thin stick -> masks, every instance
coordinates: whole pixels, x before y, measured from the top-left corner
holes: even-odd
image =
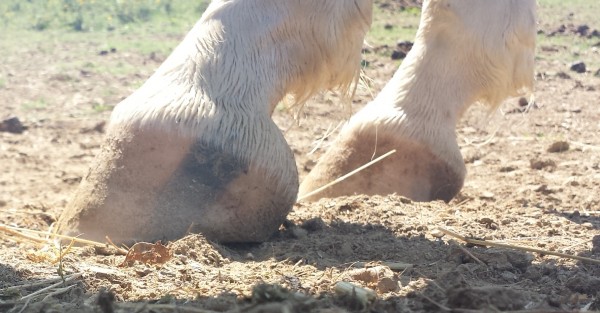
[[[31,299],[28,299],[25,303],[24,305],[18,313],[23,313],[29,304]]]
[[[485,263],[478,258],[476,257],[469,251],[465,248],[460,245],[456,245],[458,248],[474,260],[478,263],[483,266],[488,266]]]
[[[24,234],[19,232],[28,232],[36,234],[44,235],[58,238],[71,240],[75,242],[95,246],[102,247],[106,247],[107,244],[93,241],[70,236],[53,233],[22,228],[9,226],[8,225],[0,224],[0,230],[9,233],[14,234],[15,231],[20,233],[15,235],[21,236],[32,240],[41,242],[46,244],[47,240],[39,238],[30,237]]]
[[[63,281],[60,281],[47,287],[41,289],[28,295],[22,297],[20,300],[21,301],[29,299],[39,295],[42,293],[66,283],[78,278],[82,276],[82,273],[75,273],[66,278],[63,284]]]
[[[4,293],[14,290],[23,289],[27,289],[39,286],[44,285],[50,284],[58,281],[62,281],[62,277],[56,277],[58,278],[47,279],[49,280],[40,281],[32,283],[23,284],[9,287],[1,290],[3,294]]]
[[[120,247],[119,247],[113,243],[113,241],[109,238],[111,237],[105,236],[105,238],[109,244],[113,246],[117,251],[125,255],[128,253],[130,248],[126,246],[124,247],[126,248]]]
[[[321,187],[313,191],[299,197],[298,196],[297,202],[298,202],[311,196],[321,192],[326,189],[338,183],[359,172],[380,161],[387,157],[396,152],[396,150],[394,149],[369,162],[350,172]]]
[[[75,285],[71,285],[66,287],[60,288],[46,295],[42,301],[46,301],[49,297],[55,296],[66,292],[75,287]]]
[[[39,243],[47,243],[47,240],[39,238],[38,238],[24,234],[19,231],[14,230],[9,228],[11,226],[1,225],[0,226],[0,231],[4,231],[6,233],[23,238]]]
[[[596,264],[600,264],[600,260],[584,257],[573,255],[550,251],[534,248],[512,245],[493,242],[482,240],[467,238],[447,229],[438,226],[438,230],[448,235],[459,239],[468,243],[476,245],[489,246],[509,249],[526,251],[548,255],[551,255],[565,258],[574,259],[585,262],[588,262]]]

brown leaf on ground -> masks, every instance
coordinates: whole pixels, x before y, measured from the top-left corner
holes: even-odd
[[[129,249],[124,261],[119,265],[120,267],[131,266],[137,261],[147,264],[163,264],[170,260],[172,255],[170,249],[168,248],[159,241],[153,244],[145,242],[139,242],[135,244]]]

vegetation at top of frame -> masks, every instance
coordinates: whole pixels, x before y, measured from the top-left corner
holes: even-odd
[[[134,26],[151,22],[159,27],[167,27],[172,26],[176,27],[184,25],[186,28],[198,18],[208,5],[211,0],[69,0],[1,0],[0,5],[0,27],[5,29],[22,30],[32,30],[43,31],[49,29],[69,30],[78,32],[97,31],[110,31]]]

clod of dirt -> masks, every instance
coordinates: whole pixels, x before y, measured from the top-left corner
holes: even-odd
[[[353,211],[357,209],[361,208],[361,203],[358,201],[348,201],[350,202],[346,202],[339,205],[338,209],[340,212],[349,211]]]
[[[566,281],[565,285],[573,291],[585,294],[591,295],[595,295],[598,290],[600,290],[600,278],[594,277],[588,274],[578,273],[571,277]]]
[[[548,187],[548,185],[544,184],[543,184],[538,187],[534,189],[534,191],[546,195],[552,194],[557,192],[558,190],[554,188]]]
[[[517,170],[517,167],[516,166],[512,166],[508,165],[510,166],[504,166],[499,169],[499,171],[504,173],[511,172]]]
[[[283,312],[312,312],[318,304],[314,299],[303,294],[290,291],[289,290],[277,285],[265,284],[259,284],[253,288],[251,300],[252,304],[248,310],[242,309],[241,311],[252,313]]]
[[[577,26],[575,33],[585,37],[586,36],[589,34],[590,28],[588,25],[585,24]]]
[[[547,151],[551,153],[558,153],[568,151],[570,147],[568,142],[564,141],[558,141],[551,144]]]
[[[413,46],[413,42],[407,41],[398,41],[396,45],[396,50],[405,54],[406,55],[411,50]]]
[[[521,97],[518,99],[518,103],[519,107],[525,107],[529,105],[529,101],[528,99],[524,97]]]
[[[292,296],[290,291],[278,285],[264,284],[259,284],[253,288],[252,293],[252,302],[260,304],[260,303],[273,302],[280,302],[286,300]]]
[[[492,268],[503,271],[517,269],[522,272],[525,272],[531,265],[534,258],[532,255],[526,253],[515,251],[509,251],[491,248],[493,249],[477,249],[471,250],[472,254]]]
[[[586,71],[586,64],[582,61],[577,61],[573,63],[572,63],[570,67],[570,70],[575,72],[578,73],[585,73]]]
[[[114,309],[113,305],[115,301],[115,295],[111,292],[104,289],[101,289],[98,296],[97,301],[97,305],[99,306],[103,313],[113,313]]]
[[[218,245],[210,243],[205,237],[199,234],[191,234],[170,244],[169,247],[174,255],[179,255],[184,256],[201,263],[201,264],[219,267],[229,263],[231,256],[227,255],[223,255],[223,251],[220,251]]]
[[[384,293],[396,291],[399,287],[399,283],[393,272],[388,266],[374,266],[376,267],[358,269],[352,270],[347,274],[355,280],[360,281],[365,284],[369,287],[374,288],[380,293]]]
[[[595,235],[592,240],[592,253],[595,254],[600,254],[600,235]]]
[[[147,264],[163,264],[170,260],[172,254],[170,249],[166,246],[162,245],[159,241],[153,244],[145,242],[139,242],[133,245],[129,250],[126,256],[124,261],[118,266],[131,266],[137,261]]]
[[[530,161],[530,167],[533,169],[537,170],[548,169],[552,169],[556,168],[556,163],[552,160],[532,159]]]
[[[394,50],[391,55],[391,59],[393,60],[397,60],[404,59],[406,57],[406,53],[402,52],[403,51]]]
[[[415,7],[419,7],[421,6],[423,1],[421,0],[396,0],[392,1],[388,0],[376,0],[375,3],[378,7],[382,9],[395,10],[404,10],[407,8]]]
[[[498,229],[498,223],[496,223],[493,219],[486,217],[482,218],[478,221],[481,224],[485,225],[486,228],[494,230]]]
[[[295,238],[299,239],[303,239],[307,237],[308,236],[308,232],[306,229],[298,227],[293,227],[291,231],[292,234]]]
[[[458,308],[484,310],[487,309],[494,311],[499,310],[518,310],[523,309],[528,302],[524,292],[501,287],[481,287],[479,288],[465,288],[451,289],[447,291],[448,301],[448,305],[452,308]]]
[[[300,226],[302,228],[310,232],[313,232],[321,230],[325,228],[326,226],[325,222],[319,217],[315,217],[307,220],[303,222]]]
[[[18,117],[12,116],[5,119],[0,122],[0,132],[7,132],[16,134],[20,134],[24,132],[27,128],[27,127],[22,124]]]
[[[565,25],[563,24],[562,24],[555,29],[547,33],[548,36],[554,36],[558,34],[562,34],[566,32],[567,29]]]
[[[339,298],[338,301],[344,306],[349,308],[354,311],[366,311],[369,306],[375,301],[377,297],[376,292],[368,288],[363,288],[347,282],[337,282],[334,288],[336,294]]]
[[[556,75],[558,78],[565,79],[571,79],[572,77],[566,73],[562,71],[561,71],[556,74]]]

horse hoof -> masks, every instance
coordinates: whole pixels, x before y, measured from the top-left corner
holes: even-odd
[[[276,174],[262,162],[251,160],[235,151],[231,142],[217,144],[213,142],[203,142],[165,131],[153,131],[149,128],[137,130],[116,127],[110,130],[101,153],[76,192],[75,196],[59,220],[58,232],[103,242],[107,236],[115,243],[129,243],[139,241],[168,240],[178,239],[189,233],[202,233],[209,239],[220,242],[259,242],[268,239],[281,225],[296,199],[298,180],[292,154],[281,135],[277,145],[282,147],[287,162],[275,167],[286,170],[282,173]]]
[[[457,146],[454,154],[445,159],[437,155],[423,143],[393,135],[378,134],[374,132],[353,130],[342,134],[322,157],[300,186],[299,199],[312,200],[357,194],[375,195],[398,194],[412,199],[416,201],[426,201],[439,200],[450,201],[460,190],[464,181],[465,169]],[[379,156],[392,151],[396,151],[378,162],[330,187],[312,195],[310,193],[369,162]],[[458,157],[461,163],[452,162]]]

